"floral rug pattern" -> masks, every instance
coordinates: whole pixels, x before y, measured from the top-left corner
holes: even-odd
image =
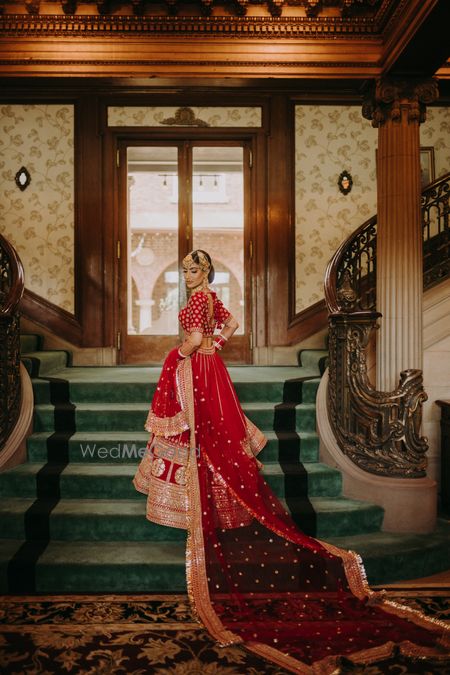
[[[194,675],[285,675],[286,671],[258,657],[239,646],[220,648],[195,620],[185,595],[74,595],[70,596],[4,596],[0,601],[0,671],[6,675],[79,675]],[[450,654],[448,660],[411,659],[399,655],[370,666],[355,665],[343,658],[336,674],[393,675],[450,675]],[[388,598],[425,612],[435,618],[450,622],[450,590],[401,590],[389,591]]]

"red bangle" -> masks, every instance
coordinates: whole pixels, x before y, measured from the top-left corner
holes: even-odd
[[[226,341],[226,339],[224,336],[220,335],[215,338],[214,343],[213,343],[216,348],[217,349],[221,350],[223,347]]]

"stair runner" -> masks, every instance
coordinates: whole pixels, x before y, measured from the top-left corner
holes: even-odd
[[[22,335],[22,358],[32,377],[35,399],[34,432],[27,441],[28,462],[0,474],[0,591],[4,593],[133,592],[185,592],[185,531],[159,526],[145,520],[145,496],[135,490],[131,481],[148,438],[143,426],[160,368],[148,367],[71,367],[68,352],[40,350],[40,336]],[[380,532],[383,510],[375,505],[342,497],[340,472],[319,462],[319,443],[315,428],[315,397],[326,352],[303,351],[300,367],[230,367],[230,373],[246,415],[265,432],[270,441],[261,453],[264,476],[280,499],[284,501],[303,531],[343,547],[355,550],[363,556],[370,583],[379,583],[427,575],[448,568],[450,549],[450,525],[442,521],[432,535],[393,535]]]

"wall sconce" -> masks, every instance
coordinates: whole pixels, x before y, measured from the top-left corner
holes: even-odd
[[[16,174],[15,177],[15,182],[19,189],[23,191],[27,188],[31,181],[31,177],[27,169],[22,166]]]
[[[348,171],[344,171],[339,175],[338,182],[339,189],[342,194],[347,195],[351,191],[353,184],[353,180],[351,175]]]

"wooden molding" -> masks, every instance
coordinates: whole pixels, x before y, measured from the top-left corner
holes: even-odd
[[[22,315],[36,323],[41,325],[73,344],[77,346],[82,346],[82,342],[83,334],[82,327],[74,315],[61,308],[36,294],[32,290],[25,289],[19,308]]]
[[[265,40],[245,45],[229,40],[216,41],[205,37],[201,40],[190,38],[190,59],[184,59],[185,41],[164,39],[149,45],[133,38],[126,40],[109,36],[108,40],[100,43],[96,40],[94,45],[90,39],[57,38],[40,40],[21,38],[0,40],[0,76],[58,77],[62,75],[93,77],[162,77],[207,78],[228,77],[246,78],[331,77],[374,78],[381,74],[378,64],[382,46],[378,43],[367,44],[364,40],[346,45],[344,60],[342,46],[324,41],[306,45],[301,41],[278,45],[275,53],[271,42]]]
[[[385,24],[385,16],[380,20],[376,17],[347,17],[325,16],[313,18],[302,15],[292,15],[283,17],[259,16],[238,17],[234,16],[149,16],[80,14],[76,15],[48,14],[31,15],[4,11],[0,18],[0,34],[11,37],[15,36],[28,37],[67,37],[112,35],[143,36],[168,35],[182,37],[205,35],[209,38],[228,36],[232,37],[247,38],[258,41],[262,38],[271,39],[295,39],[300,37],[315,40],[323,38],[332,39],[339,37],[348,37],[355,40],[363,36],[380,36]]]
[[[436,0],[414,0],[406,5],[399,6],[396,11],[393,18],[386,31],[385,42],[382,61],[383,72],[387,72],[395,63],[399,56],[411,40],[430,13],[437,4]]]
[[[293,344],[301,341],[327,328],[328,324],[328,314],[325,303],[325,300],[321,300],[301,311],[294,316],[290,322],[288,328],[288,336],[289,344]]]
[[[389,70],[436,8],[439,0],[343,0],[329,0],[325,3],[294,0],[283,0],[275,3],[262,0],[224,0],[223,6],[214,8],[205,0],[193,5],[189,0],[174,0],[160,5],[161,15],[148,15],[153,6],[140,0],[132,4],[88,2],[90,14],[86,14],[86,2],[78,14],[78,2],[53,2],[53,14],[43,13],[48,7],[37,0],[26,3],[0,2],[0,75],[50,77],[62,76],[145,78],[168,77],[198,78],[237,77],[249,79],[257,77],[286,78],[376,78]],[[251,5],[258,5],[258,16],[244,15]],[[182,16],[187,1],[191,16]],[[189,41],[189,54],[185,49]]]
[[[379,73],[378,64],[381,58],[383,46],[382,35],[375,19],[328,17],[314,19],[306,17],[169,17],[31,15],[6,13],[0,16],[0,75],[15,76],[33,75],[38,77],[63,75],[97,77],[231,77],[342,77],[344,72],[350,77],[376,77]],[[189,40],[189,54],[186,53],[186,40]]]

